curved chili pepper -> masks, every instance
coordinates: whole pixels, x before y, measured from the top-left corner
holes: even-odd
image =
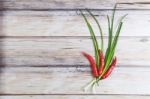
[[[115,57],[112,62],[109,68],[106,72],[102,77],[104,79],[108,77],[111,73],[115,66],[116,66],[117,58]]]
[[[92,71],[94,77],[97,77],[98,75],[97,67],[95,61],[91,55],[85,52],[82,52],[85,57],[89,60]]]
[[[104,62],[105,64],[103,52],[99,49],[99,53],[100,61],[100,66],[98,70],[98,73],[100,76],[104,68]]]

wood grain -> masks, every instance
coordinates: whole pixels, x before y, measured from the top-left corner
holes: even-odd
[[[118,3],[118,8],[121,9],[150,9],[150,4],[149,0],[92,0],[94,1],[88,0],[82,0],[84,1],[78,0],[62,0],[64,1],[60,0],[1,0],[1,9],[32,9],[37,10],[42,9],[46,10],[51,9],[82,9],[86,8],[95,9],[112,9],[115,3]]]
[[[60,65],[88,65],[88,61],[86,59],[81,53],[81,51],[85,51],[93,55],[94,55],[94,52],[92,42],[90,38],[13,38],[2,38],[4,39],[0,39],[1,51],[0,50],[1,58],[1,65],[4,66],[39,66]],[[149,39],[148,37],[138,37],[140,38],[133,37],[131,38],[121,37],[116,51],[117,51],[118,63],[119,65],[138,66],[149,66],[150,64],[149,60],[150,60],[150,49],[148,45],[150,44]],[[106,41],[107,43],[107,39],[105,39]]]
[[[89,36],[90,34],[82,16],[81,16],[79,11],[60,11],[56,12],[42,11],[5,11],[0,17],[0,36]],[[136,11],[131,10],[127,11],[118,11],[116,15],[116,19],[123,15],[128,14],[124,21],[124,25],[122,31],[121,36],[150,36],[149,30],[150,22],[149,23],[150,17],[150,12],[148,11]],[[96,15],[100,22],[104,31],[104,35],[106,36],[108,35],[107,30],[107,23],[106,14],[111,15],[111,11],[107,11],[103,10],[105,11],[93,11],[94,15]],[[98,36],[99,32],[97,27],[94,21],[89,15],[87,15],[91,23],[94,28]]]
[[[14,96],[9,96],[5,95],[7,96],[0,96],[0,99],[43,99],[41,98],[48,99],[52,99],[50,98],[55,99],[61,99],[59,98],[64,99],[95,99],[99,98],[104,99],[121,99],[119,98],[124,99],[134,99],[132,98],[141,99],[149,99],[149,96],[139,96],[133,95],[135,96],[123,95],[34,95],[26,96],[28,95],[22,96],[24,95],[18,96],[20,95]]]
[[[76,67],[68,67],[64,68],[60,67],[59,68],[39,67],[34,68],[30,67],[24,67],[18,68],[20,67],[16,68],[1,68],[1,73],[0,82],[1,88],[0,93],[3,94],[65,94],[63,93],[70,94],[91,94],[90,90],[89,92],[83,92],[82,88],[93,79],[90,73],[90,68]],[[115,69],[110,77],[104,80],[99,83],[99,87],[96,88],[97,92],[97,94],[129,94],[146,95],[150,95],[150,90],[149,92],[150,86],[148,86],[150,82],[149,74],[150,76],[150,69],[141,67],[140,68],[130,67],[117,67],[119,68],[115,68]]]

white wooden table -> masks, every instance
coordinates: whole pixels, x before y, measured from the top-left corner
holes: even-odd
[[[150,28],[150,0],[75,0],[0,0],[0,58],[0,65],[1,63],[0,72],[0,99],[134,99],[150,99]],[[100,86],[96,89],[98,93],[94,95],[90,92],[83,92],[82,88],[92,79],[88,62],[80,52],[83,51],[93,54],[92,44],[87,27],[78,9],[82,9],[89,8],[100,21],[105,31],[105,39],[107,42],[107,28],[106,15],[111,13],[113,7],[116,2],[118,3],[116,18],[124,14],[128,14],[127,18],[124,21],[124,25],[118,45],[116,54],[118,57],[118,64],[111,76],[107,79],[100,82]],[[87,15],[95,29],[98,31],[92,18]]]

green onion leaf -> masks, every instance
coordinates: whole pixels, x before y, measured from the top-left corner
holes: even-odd
[[[110,28],[111,32],[113,32],[114,21],[115,13],[117,5],[118,4],[115,4],[112,15],[111,22],[111,30]]]
[[[118,40],[119,36],[122,26],[123,22],[122,21],[127,15],[128,14],[125,15],[120,18],[118,28],[113,41],[110,51],[110,54],[108,55],[108,59],[105,65],[107,67],[108,67],[113,59],[115,50]]]
[[[92,38],[95,51],[95,55],[97,66],[98,67],[99,67],[100,61],[98,49],[99,51],[99,48],[98,43],[94,32],[92,27],[87,19],[83,13],[81,12],[82,15],[87,25],[91,35],[91,39]]]
[[[118,40],[119,36],[122,26],[123,22],[120,22],[115,36],[113,42],[112,46],[110,51],[112,52],[108,55],[108,59],[105,65],[106,67],[106,71],[108,69],[111,62],[113,58],[115,50]]]
[[[108,26],[109,37],[108,40],[108,47],[106,52],[105,61],[105,65],[107,62],[109,57],[108,57],[111,52],[112,41],[113,37],[113,27],[114,21],[115,9],[114,9],[112,14],[111,23],[110,25],[110,19],[108,15],[107,14]],[[116,4],[115,7],[116,9]]]
[[[87,9],[87,10],[91,16],[92,16],[96,23],[99,29],[99,30],[101,37],[101,49],[103,53],[104,51],[104,43],[103,32],[100,24],[94,15]]]
[[[110,50],[112,39],[112,34],[110,24],[110,19],[108,15],[107,14],[108,27],[109,36],[108,41],[108,47],[106,51],[105,59],[105,63],[106,63]]]
[[[109,37],[108,42],[108,47],[106,52],[105,61],[105,65],[108,59],[108,56],[111,52],[111,47],[113,35],[113,31],[114,21],[115,13],[117,5],[118,4],[116,4],[113,10],[111,21],[111,24],[110,21],[109,16],[107,14],[108,26]]]
[[[118,27],[117,31],[113,40],[113,43],[112,40],[113,26],[114,22],[114,18],[116,6],[116,4],[113,11],[113,13],[111,21],[111,28],[110,25],[110,21],[109,16],[107,16],[108,24],[109,34],[108,47],[106,52],[105,61],[105,67],[103,71],[103,73],[105,73],[109,67],[109,65],[110,65],[112,61],[114,56],[115,50],[118,40],[119,36],[122,26],[123,22],[121,21],[127,16],[125,15],[120,18]]]

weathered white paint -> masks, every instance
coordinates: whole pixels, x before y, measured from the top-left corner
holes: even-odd
[[[3,94],[87,94],[92,92],[88,91],[90,92],[83,92],[82,88],[89,82],[93,79],[90,73],[90,68],[83,68],[84,66],[82,67],[62,67],[55,68],[44,67],[46,68],[40,67],[31,67],[5,68],[1,68],[1,72],[0,82],[1,88],[0,93]],[[150,90],[149,92],[150,86],[149,87],[150,79],[149,77],[150,73],[150,69],[149,69],[141,67],[134,68],[136,67],[118,67],[116,68],[115,68],[111,76],[104,80],[99,82],[99,87],[96,88],[97,92],[97,94],[131,94],[148,95],[150,94]]]
[[[30,66],[39,66],[56,65],[86,65],[88,64],[88,60],[81,54],[81,51],[85,51],[91,54],[92,55],[94,55],[93,45],[91,39],[89,38],[19,38],[9,38],[5,39],[0,39],[0,43],[1,47],[0,51],[1,57],[1,64],[5,66],[23,66],[21,65]],[[116,51],[117,51],[116,55],[118,58],[118,63],[119,65],[138,66],[149,66],[150,64],[149,59],[150,61],[150,53],[149,48],[150,50],[149,43],[150,45],[149,38],[145,37],[138,37],[140,38],[133,37],[129,38],[123,37],[121,37],[118,44]],[[105,47],[107,47],[107,43],[105,43]],[[104,40],[107,42],[107,39]]]
[[[0,68],[0,99],[42,99],[40,98],[49,99],[77,99],[95,99],[99,98],[106,99],[134,99],[132,98],[141,99],[149,99],[150,95],[149,89],[150,77],[149,79],[150,72],[149,67],[150,53],[149,40],[150,32],[149,34],[150,18],[150,0],[82,0],[84,1],[79,0],[1,0],[0,5],[0,36],[5,36],[7,39],[0,39],[0,66],[6,66],[6,68]],[[81,89],[86,83],[90,81],[91,77],[89,70],[90,69],[84,66],[88,64],[86,59],[80,54],[80,51],[86,51],[93,54],[92,43],[89,37],[89,33],[84,21],[77,9],[83,9],[87,8],[92,9],[94,15],[98,15],[101,23],[103,25],[105,36],[107,36],[107,25],[105,15],[110,14],[110,9],[112,9],[115,3],[119,3],[117,9],[121,9],[118,11],[117,18],[121,15],[128,14],[128,16],[125,20],[117,52],[117,54],[119,61],[117,65],[121,67],[116,68],[111,77],[104,81],[100,82],[100,87],[97,88],[98,95],[90,95],[92,92],[84,93]],[[87,15],[95,29],[97,29],[95,24],[88,15]],[[77,66],[79,65],[84,65],[80,68],[72,67],[70,66]],[[16,38],[11,36],[18,36]],[[30,66],[36,66],[34,67],[28,67]],[[48,67],[42,67],[44,66],[50,66]],[[48,95],[41,95],[46,94]]]
[[[8,11],[3,14],[3,16],[0,16],[0,36],[89,36],[90,34],[87,27],[85,22],[81,15],[77,15],[81,13],[78,11],[57,11],[59,12],[51,11],[53,12],[45,11],[35,11],[37,12],[29,11]],[[124,23],[122,31],[120,35],[123,36],[150,36],[149,28],[150,24],[149,19],[150,21],[150,12],[148,11],[137,11],[131,10],[123,11],[125,10],[121,11],[116,12],[116,19],[119,19],[119,17],[128,14],[128,16],[124,19]],[[98,18],[101,24],[104,31],[104,35],[107,36],[108,34],[107,29],[108,31],[107,24],[107,20],[106,15],[111,15],[112,12],[103,10],[105,11],[93,11],[93,14],[98,15],[100,16]],[[99,31],[96,24],[92,18],[87,15],[97,35],[100,36]]]

